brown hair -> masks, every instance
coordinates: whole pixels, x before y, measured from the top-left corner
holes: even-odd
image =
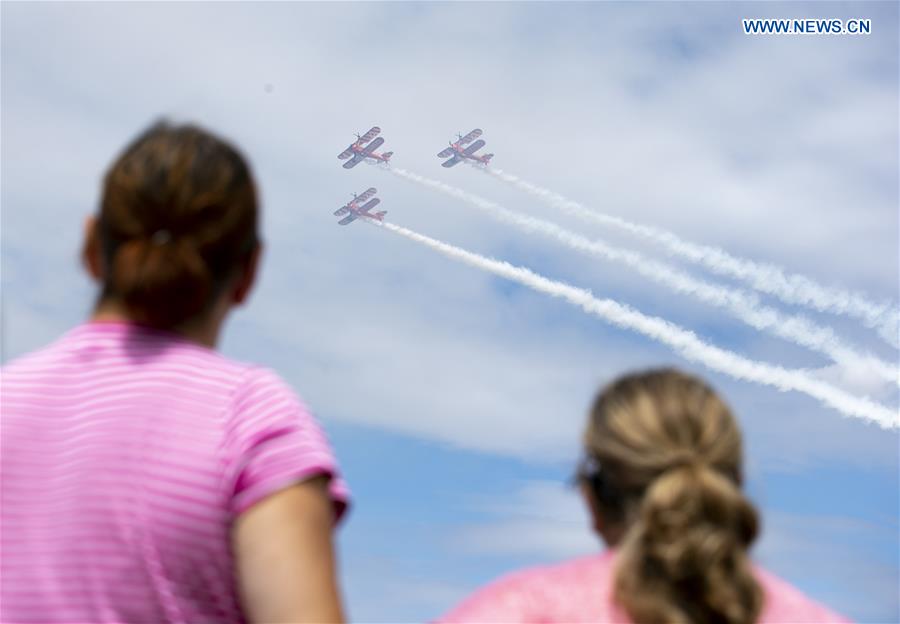
[[[759,531],[757,511],[742,493],[742,445],[740,431],[728,407],[707,384],[696,378],[668,368],[624,376],[605,388],[595,401],[585,436],[586,453],[592,468],[580,474],[589,485],[605,523],[610,523],[615,541],[621,541],[613,594],[635,622],[642,624],[752,624],[762,608],[762,592],[752,573],[747,550]]]
[[[122,302],[136,321],[160,328],[171,328],[202,315],[258,244],[258,212],[256,188],[246,161],[233,146],[194,125],[175,126],[163,121],[153,125],[128,146],[105,174],[98,226],[98,231],[105,269],[105,281],[101,298],[114,298]]]

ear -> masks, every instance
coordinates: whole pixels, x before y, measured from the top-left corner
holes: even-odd
[[[91,215],[86,218],[84,228],[84,242],[82,250],[82,261],[87,271],[94,280],[102,282],[105,276],[98,225],[98,221],[95,216]]]
[[[232,300],[235,305],[240,305],[246,302],[255,283],[258,269],[261,259],[263,248],[262,243],[259,243],[251,253],[246,264],[237,281],[233,291]]]

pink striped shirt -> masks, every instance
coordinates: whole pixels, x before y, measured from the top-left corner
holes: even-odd
[[[539,624],[563,623],[568,624],[599,622],[611,624],[627,624],[631,620],[613,601],[613,587],[615,551],[608,550],[601,554],[575,559],[555,565],[536,567],[512,573],[480,589],[438,621],[442,624],[468,623]],[[806,597],[798,590],[771,574],[755,567],[754,573],[763,590],[764,598],[763,608],[758,620],[758,624],[844,624],[848,621]]]
[[[346,506],[347,492],[324,434],[301,400],[274,372],[234,361],[173,334],[123,323],[90,323],[75,328],[50,346],[4,366],[0,382],[2,416],[0,470],[0,622],[242,622],[243,618],[236,593],[229,533],[233,519],[262,498],[286,486],[317,474],[332,475],[330,489],[339,516]]]

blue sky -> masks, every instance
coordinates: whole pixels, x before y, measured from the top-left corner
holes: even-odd
[[[87,316],[95,291],[76,263],[83,219],[95,209],[102,172],[125,142],[158,116],[197,121],[235,140],[249,156],[261,184],[267,249],[262,279],[250,305],[233,315],[222,346],[227,355],[273,366],[297,388],[325,424],[354,491],[356,506],[340,533],[342,575],[351,615],[357,621],[420,621],[437,616],[477,586],[519,566],[555,561],[599,549],[577,498],[568,486],[587,406],[600,384],[631,368],[674,364],[705,375],[732,403],[746,433],[750,495],[764,513],[764,533],[754,552],[760,562],[842,613],[863,622],[899,621],[898,436],[823,407],[808,397],[743,383],[685,362],[665,347],[582,314],[575,308],[452,262],[412,243],[358,224],[339,229],[330,214],[354,192],[376,185],[392,221],[454,244],[523,265],[689,327],[706,340],[768,362],[819,370],[829,365],[823,357],[749,328],[713,309],[647,282],[632,273],[498,224],[464,205],[367,166],[344,171],[335,157],[358,132],[378,123],[397,164],[501,203],[679,264],[659,250],[620,233],[585,225],[465,166],[443,171],[434,155],[456,132],[481,127],[497,166],[606,212],[641,222],[894,303],[898,298],[898,14],[897,4],[580,3],[374,3],[2,4],[2,357],[5,361],[47,342]],[[868,37],[746,37],[739,30],[742,17],[868,17],[874,29]],[[852,320],[806,312],[860,346],[896,362],[898,354]],[[897,388],[864,384],[873,398],[897,406]]]

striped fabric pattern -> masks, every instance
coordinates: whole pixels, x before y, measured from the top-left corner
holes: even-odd
[[[270,493],[314,475],[329,474],[338,518],[347,505],[348,493],[324,433],[297,395],[271,370],[239,363],[172,334],[125,323],[92,322],[79,326],[48,347],[10,363],[0,374],[0,622],[243,622],[237,598],[228,530],[236,516]]]

